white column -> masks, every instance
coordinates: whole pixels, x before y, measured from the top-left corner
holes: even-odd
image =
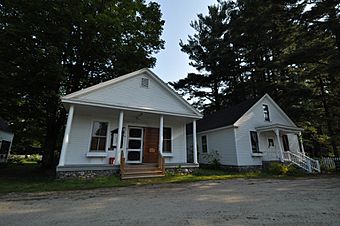
[[[69,110],[66,127],[65,130],[63,142],[60,157],[59,162],[59,166],[64,166],[65,162],[65,159],[67,148],[69,141],[70,132],[73,118],[74,112],[74,105],[71,105],[69,109]]]
[[[197,141],[196,126],[196,120],[194,120],[193,123],[193,152],[194,164],[198,164],[198,160],[197,145]]]
[[[301,145],[301,150],[300,150],[303,155],[305,155],[304,147],[303,142],[302,135],[300,131],[298,134],[298,138]]]
[[[123,125],[124,113],[123,111],[120,111],[119,115],[118,126],[118,132],[117,143],[116,152],[117,150],[116,157],[116,165],[118,165],[120,164],[121,152],[122,136]]]
[[[163,151],[163,132],[164,122],[164,118],[162,114],[160,117],[159,132],[159,153],[161,153],[162,155]]]
[[[285,161],[284,160],[283,150],[282,148],[280,136],[279,131],[278,129],[275,129],[275,132],[278,143],[280,155],[281,157],[281,162]]]

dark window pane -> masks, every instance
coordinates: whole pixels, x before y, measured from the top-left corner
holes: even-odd
[[[270,147],[274,147],[274,140],[272,139],[268,139],[268,146]]]
[[[6,154],[7,156],[10,146],[11,142],[10,142],[3,140],[2,140],[0,152],[0,154]]]
[[[140,149],[141,147],[141,140],[129,140],[128,148],[131,149]]]
[[[140,152],[138,151],[129,151],[128,154],[128,160],[131,161],[139,161],[140,159]]]
[[[269,110],[268,105],[265,105],[264,103],[263,107],[264,117],[266,121],[270,121],[269,114]]]
[[[108,123],[104,122],[94,122],[93,127],[93,135],[100,136],[105,136],[107,135],[107,131]]]
[[[259,152],[258,141],[258,139],[257,132],[253,131],[250,131],[251,142],[252,152],[255,153]]]
[[[106,138],[99,138],[99,140],[98,149],[96,150],[105,151],[106,142]]]
[[[98,140],[100,138],[94,137],[92,137],[90,150],[97,150]]]
[[[203,153],[207,153],[207,137],[206,136],[202,136],[201,138],[202,144],[202,151]]]
[[[171,140],[163,140],[163,152],[167,153],[171,153],[172,152],[171,147]]]
[[[142,130],[140,129],[130,129],[129,132],[129,137],[140,138],[142,135]]]
[[[163,139],[171,139],[171,128],[164,128],[163,131]]]
[[[284,151],[289,151],[290,147],[289,149],[289,145],[288,136],[286,135],[282,135],[282,139],[283,143]]]

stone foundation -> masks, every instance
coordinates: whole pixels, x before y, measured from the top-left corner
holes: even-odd
[[[68,179],[75,178],[88,179],[92,179],[96,177],[103,176],[110,176],[115,175],[117,174],[117,170],[113,169],[109,170],[86,170],[68,171],[57,171],[57,176],[56,174],[57,179]]]
[[[190,174],[197,170],[199,168],[193,168],[177,167],[175,168],[167,168],[165,169],[166,173],[172,174],[176,174],[185,175]]]
[[[236,166],[226,165],[222,165],[221,164],[220,169],[224,170],[228,172],[250,172],[262,170],[262,166],[260,165],[242,166]],[[201,164],[199,165],[203,168],[209,169],[213,169],[212,166],[211,166],[207,164]]]

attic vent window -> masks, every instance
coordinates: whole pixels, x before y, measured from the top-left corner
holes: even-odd
[[[141,87],[146,88],[150,87],[149,86],[149,79],[145,78],[142,78],[141,81]]]

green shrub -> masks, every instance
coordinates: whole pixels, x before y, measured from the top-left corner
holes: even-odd
[[[288,167],[288,171],[286,173],[287,176],[302,176],[306,175],[306,172],[300,168],[299,168],[296,166],[292,164],[291,163]]]
[[[287,173],[288,169],[288,167],[280,163],[274,162],[273,163],[269,163],[271,164],[269,165],[267,171],[269,174],[276,175],[285,175]]]
[[[209,167],[207,168],[217,170],[221,168],[220,157],[219,152],[216,150],[212,150],[211,152],[206,154],[203,158],[206,160],[207,160]]]
[[[272,164],[271,162],[266,172],[272,175],[282,175],[289,176],[302,176],[306,175],[306,172],[296,166],[292,164],[288,165],[285,165],[281,163],[273,162]]]

